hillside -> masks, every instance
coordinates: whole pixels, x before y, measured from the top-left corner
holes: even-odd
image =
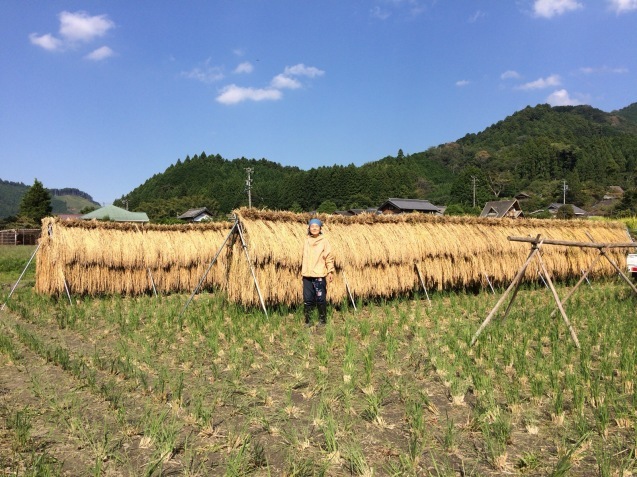
[[[53,213],[58,214],[77,214],[83,209],[89,207],[99,207],[100,205],[92,199],[90,195],[85,192],[72,188],[67,188],[63,189],[48,189],[52,200]],[[0,179],[0,218],[14,216],[18,213],[20,204],[22,197],[26,192],[30,186],[19,182],[13,182]]]
[[[126,196],[132,209],[145,210],[152,218],[173,217],[190,207],[206,206],[222,214],[247,203],[246,168],[252,168],[252,202],[254,206],[274,209],[313,210],[326,203],[340,209],[377,206],[390,197],[426,198],[439,205],[453,205],[462,210],[469,210],[473,204],[474,182],[477,209],[487,201],[510,197],[524,190],[532,197],[527,206],[535,210],[563,198],[564,185],[568,184],[567,201],[584,208],[600,200],[610,186],[619,186],[626,190],[634,190],[637,167],[637,103],[617,111],[607,113],[589,106],[552,107],[548,105],[529,106],[476,134],[469,134],[455,141],[412,154],[399,153],[358,167],[337,165],[304,171],[294,167],[285,167],[269,161],[242,158],[230,160],[204,153],[178,161],[163,172],[149,179]]]

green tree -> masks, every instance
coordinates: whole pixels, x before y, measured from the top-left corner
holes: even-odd
[[[319,206],[316,212],[330,214],[334,213],[337,209],[336,205],[333,201],[329,200],[324,200]]]
[[[571,219],[575,217],[575,216],[572,205],[568,204],[567,204],[560,206],[556,213],[556,218],[561,219]]]
[[[41,182],[35,179],[33,184],[26,192],[22,198],[19,211],[19,215],[30,220],[35,224],[39,225],[44,217],[50,215],[52,211],[51,198],[50,194],[43,186]]]

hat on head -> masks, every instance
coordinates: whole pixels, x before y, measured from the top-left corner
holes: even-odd
[[[319,225],[317,226],[322,227],[322,223],[318,218],[314,218],[310,220],[308,226],[310,226],[314,224]]]

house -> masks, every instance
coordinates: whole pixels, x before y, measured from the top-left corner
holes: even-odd
[[[359,208],[355,208],[346,210],[338,210],[333,213],[333,215],[350,216],[358,215],[366,213],[373,214],[377,214],[379,209],[372,207],[364,209]]]
[[[115,222],[149,222],[149,218],[145,212],[132,212],[113,205],[108,205],[93,211],[80,217],[83,220],[89,220],[93,219],[100,220],[109,220]]]
[[[551,214],[555,215],[560,208],[565,205],[570,205],[572,208],[575,216],[578,217],[583,217],[589,214],[584,210],[572,204],[551,203],[547,208],[547,209]]]
[[[83,214],[58,214],[59,219],[65,221],[77,220],[81,219]]]
[[[513,200],[491,201],[486,203],[479,217],[508,218],[516,218],[525,217],[517,199],[511,199]]]
[[[395,214],[415,212],[434,214],[441,215],[442,213],[441,208],[433,204],[426,200],[391,198],[378,207],[378,213],[385,214]]]
[[[197,222],[213,220],[213,216],[207,208],[203,206],[203,208],[190,209],[178,217],[179,219],[190,222]]]
[[[531,198],[532,197],[531,194],[523,191],[514,196],[514,198],[518,200],[519,201],[527,200]]]

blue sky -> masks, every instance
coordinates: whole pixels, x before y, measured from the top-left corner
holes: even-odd
[[[268,160],[305,169],[334,164],[361,164],[403,151],[408,155],[475,133],[531,104],[569,105],[588,104],[609,112],[637,102],[637,0],[321,0],[45,1],[3,0],[0,4],[0,178],[32,185],[34,177],[50,188],[77,187],[101,203],[111,203],[178,160],[204,152],[230,159],[244,157]]]

